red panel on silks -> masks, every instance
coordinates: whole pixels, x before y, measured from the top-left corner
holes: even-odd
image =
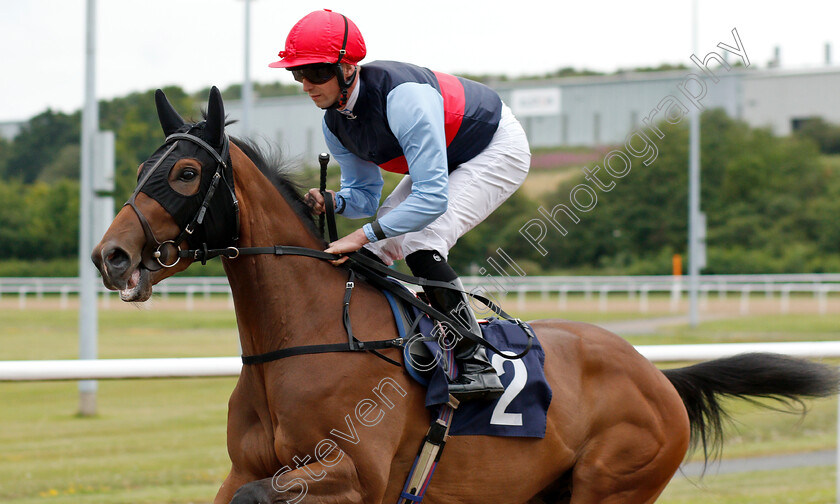
[[[466,100],[462,83],[454,76],[438,72],[433,72],[438,80],[443,99],[445,123],[445,134],[447,147],[450,145],[458,132],[462,122],[464,113]],[[382,169],[393,173],[408,174],[408,167],[407,162],[404,156],[401,156],[379,165]]]

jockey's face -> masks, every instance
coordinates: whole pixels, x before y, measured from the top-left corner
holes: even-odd
[[[314,84],[304,77],[302,81],[304,93],[305,91],[312,100],[319,108],[326,109],[330,107],[337,102],[340,96],[340,90],[337,79],[334,77],[323,84]]]
[[[300,83],[302,83],[304,92],[308,94],[312,100],[319,108],[326,109],[334,105],[339,99],[341,92],[337,78],[333,77],[327,81],[319,84],[314,83],[305,77],[301,77]],[[342,69],[346,79],[352,75],[356,68],[354,65],[342,64]],[[356,84],[357,78],[350,87],[348,93],[352,91]]]

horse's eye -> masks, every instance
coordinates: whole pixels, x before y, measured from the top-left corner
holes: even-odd
[[[194,168],[188,167],[183,169],[179,175],[179,180],[186,182],[190,182],[194,180],[198,175],[198,171]]]

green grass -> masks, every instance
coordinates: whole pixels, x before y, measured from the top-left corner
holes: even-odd
[[[0,383],[0,397],[7,407],[0,410],[0,476],[0,501],[8,503],[121,502],[134,503],[211,501],[229,466],[225,441],[226,399],[236,382],[233,378],[216,379],[103,381],[99,383],[97,416],[88,419],[76,416],[78,393],[76,383]]]
[[[668,486],[656,504],[831,504],[835,503],[835,469],[831,467],[813,467],[757,472],[708,476],[699,482],[695,479],[674,478]]]
[[[183,357],[230,356],[238,354],[238,336],[233,310],[203,310],[192,312],[176,310],[99,310],[99,358]],[[0,333],[4,339],[0,350],[0,359],[65,359],[78,357],[78,310],[54,310],[33,308],[25,310],[0,310]]]
[[[761,408],[748,402],[728,400],[724,402],[726,410],[733,420],[725,424],[725,439],[722,458],[742,458],[756,456],[765,456],[832,449],[836,447],[837,431],[837,398],[810,401],[806,401],[807,414],[803,416],[800,411],[792,413],[784,413],[765,408]],[[772,401],[761,401],[772,408],[779,408],[779,404]],[[703,456],[699,451],[692,455],[692,460],[702,460]]]
[[[0,502],[18,504],[77,503],[171,503],[210,502],[229,468],[225,442],[226,402],[236,380],[232,378],[203,379],[99,381],[98,416],[89,419],[76,417],[78,394],[75,382],[29,383],[0,383],[0,467]],[[100,358],[136,357],[221,356],[237,355],[235,318],[231,310],[204,310],[197,298],[195,312],[161,309],[100,310]],[[809,402],[810,412],[805,418],[763,410],[742,401],[726,403],[736,422],[728,427],[723,457],[744,457],[829,449],[836,447],[837,401],[833,399]],[[834,468],[816,468],[705,477],[702,489],[683,479],[674,480],[660,502],[670,503],[721,502],[833,502]],[[647,335],[629,337],[634,343],[687,343],[786,340],[840,339],[840,315],[819,316],[793,315],[736,318],[706,322],[696,329],[676,326]],[[0,359],[37,359],[74,358],[77,354],[77,311],[0,309]],[[546,310],[516,313],[524,318],[557,317],[594,322],[641,317],[638,313],[562,312]],[[513,308],[517,300],[512,296],[504,307]],[[175,297],[171,302],[177,304],[184,301]]]
[[[791,314],[787,315],[761,315],[723,319],[704,322],[694,329],[686,325],[676,325],[643,335],[631,335],[626,338],[635,345],[650,344],[695,344],[748,342],[816,341],[831,341],[840,340],[840,314],[813,315],[801,314]]]

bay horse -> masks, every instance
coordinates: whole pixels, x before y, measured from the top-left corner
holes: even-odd
[[[661,372],[622,338],[594,325],[562,320],[537,320],[530,323],[545,352],[545,375],[553,390],[544,439],[459,436],[450,438],[424,499],[427,504],[527,504],[641,504],[655,501],[679,467],[690,446],[701,446],[708,458],[721,443],[723,411],[720,396],[769,396],[787,403],[836,394],[839,379],[832,367],[772,354],[749,354]],[[119,290],[123,301],[145,301],[151,296],[153,285],[196,262],[207,245],[229,250],[222,262],[231,287],[243,356],[299,346],[348,341],[342,322],[342,299],[347,281],[347,267],[300,255],[239,255],[244,248],[283,245],[322,251],[327,244],[316,232],[310,212],[289,176],[280,174],[249,141],[227,138],[221,94],[213,87],[204,122],[186,123],[158,90],[155,101],[166,141],[139,169],[138,186],[91,255],[108,289]],[[304,355],[243,367],[229,401],[227,448],[233,466],[214,499],[215,504],[300,503],[395,503],[430,422],[430,413],[424,406],[424,389],[400,369],[365,352]],[[362,341],[397,337],[397,328],[384,294],[366,282],[358,281],[349,311],[355,333]],[[390,348],[382,354],[401,362],[402,351]]]

